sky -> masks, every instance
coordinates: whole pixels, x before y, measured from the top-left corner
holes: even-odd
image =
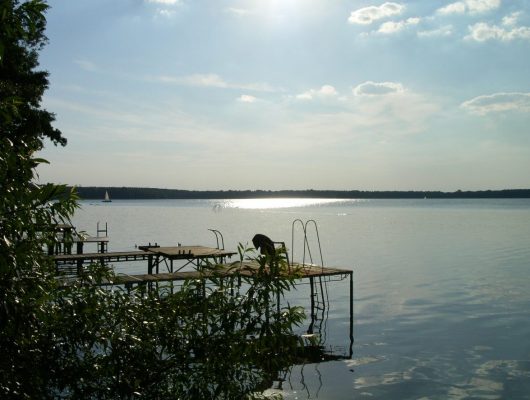
[[[389,1],[293,0],[52,0],[47,14],[49,43],[40,54],[41,68],[50,72],[50,86],[43,99],[43,107],[56,114],[56,125],[68,140],[67,147],[46,146],[41,155],[51,163],[39,169],[40,181],[86,186],[126,186],[210,190],[301,189],[366,190],[473,190],[530,188],[530,0]]]

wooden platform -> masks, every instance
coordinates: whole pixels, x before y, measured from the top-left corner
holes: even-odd
[[[77,262],[81,261],[86,262],[102,262],[107,263],[127,261],[146,260],[150,257],[156,256],[173,260],[208,259],[230,257],[237,253],[236,252],[202,246],[174,246],[172,247],[146,247],[136,251],[95,253],[61,254],[52,256],[56,263],[60,264]]]
[[[233,251],[197,245],[193,245],[191,246],[180,246],[158,247],[140,246],[141,249],[151,254],[171,260],[186,259],[202,259],[219,258],[230,257],[238,253]]]
[[[139,284],[151,282],[159,282],[182,281],[189,279],[207,279],[211,276],[226,276],[238,274],[250,277],[254,275],[259,267],[258,262],[246,261],[242,263],[238,262],[219,265],[215,272],[207,271],[182,271],[170,273],[146,274],[129,275],[127,274],[118,274],[113,282],[107,282],[103,285],[122,285]],[[328,277],[335,276],[341,279],[346,278],[354,273],[350,270],[335,268],[323,267],[315,265],[301,264],[295,263],[291,265],[291,271],[296,274],[296,279],[303,279],[317,277]]]
[[[101,242],[108,243],[110,240],[110,238],[106,236],[99,236],[101,237],[93,236],[88,236],[84,237],[78,236],[73,237],[73,242],[76,243],[80,242],[85,243],[103,243]]]
[[[103,261],[104,263],[117,262],[141,260],[148,260],[149,253],[142,251],[129,251],[127,252],[118,252],[96,253],[67,254],[61,254],[52,256],[57,264],[80,262],[78,261],[90,263],[99,262]]]

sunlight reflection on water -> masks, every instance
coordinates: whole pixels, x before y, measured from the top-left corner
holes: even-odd
[[[301,207],[325,205],[345,201],[341,199],[331,199],[299,198],[255,198],[251,199],[243,199],[225,200],[219,204],[224,208],[253,209],[271,209],[284,208]]]

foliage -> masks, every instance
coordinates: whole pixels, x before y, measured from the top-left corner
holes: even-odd
[[[50,339],[43,328],[48,323],[48,304],[56,286],[53,263],[43,256],[42,249],[53,233],[53,226],[66,220],[76,206],[74,193],[66,193],[66,187],[34,184],[35,167],[44,160],[35,159],[35,152],[42,148],[44,138],[49,138],[56,144],[66,144],[60,132],[52,127],[54,115],[40,108],[41,97],[48,84],[46,72],[34,71],[38,65],[37,50],[46,42],[43,33],[45,25],[44,12],[46,7],[41,1],[29,1],[21,4],[17,1],[1,0],[0,5],[0,344],[0,397],[41,397],[39,392],[32,389],[40,386],[47,377],[46,363],[50,356]],[[42,367],[43,373],[35,373],[34,366]],[[55,201],[62,196],[63,201]]]
[[[187,281],[177,290],[150,290],[140,287],[130,292],[102,286],[116,278],[104,267],[92,266],[72,283],[57,279],[53,260],[45,255],[45,249],[54,240],[57,224],[68,223],[77,206],[77,194],[63,186],[36,184],[36,166],[46,161],[35,157],[47,138],[55,144],[66,145],[61,132],[51,126],[55,115],[41,108],[41,98],[48,84],[46,72],[38,71],[38,50],[47,42],[44,34],[46,5],[41,1],[0,0],[0,354],[0,398],[42,399],[63,398],[241,398],[267,387],[277,371],[289,364],[289,350],[298,344],[290,329],[304,317],[298,308],[279,309],[276,303],[282,294],[291,287],[294,276],[282,276],[288,266],[281,255],[271,258],[258,257],[259,268],[255,275],[246,274],[235,265],[234,276],[224,276],[214,265],[204,269],[210,283],[200,280]],[[246,249],[240,248],[241,259],[247,255]]]
[[[157,399],[161,398],[206,399],[228,399],[252,397],[258,392],[269,387],[279,371],[289,366],[300,343],[292,333],[292,326],[301,322],[304,316],[299,308],[285,307],[278,312],[274,298],[290,287],[294,275],[281,278],[272,275],[268,266],[271,261],[262,256],[257,259],[260,267],[255,275],[244,275],[236,263],[230,276],[220,272],[217,266],[211,265],[203,271],[205,279],[188,280],[181,286],[170,291],[170,286],[153,290],[140,286],[129,292],[116,288],[110,291],[92,283],[103,280],[112,280],[113,276],[108,271],[94,269],[72,285],[65,286],[53,305],[56,309],[53,334],[55,338],[54,373],[47,391],[63,398],[96,398],[100,399],[127,398]]]

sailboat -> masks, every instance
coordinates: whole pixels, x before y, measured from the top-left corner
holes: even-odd
[[[103,201],[102,199],[102,202],[112,202],[112,201],[109,196],[108,191],[106,191],[105,193],[105,197]]]

